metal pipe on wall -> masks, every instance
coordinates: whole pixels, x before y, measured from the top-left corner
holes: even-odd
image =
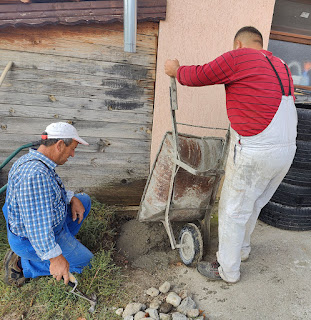
[[[127,52],[136,52],[136,47],[137,25],[137,0],[124,0],[124,51]]]

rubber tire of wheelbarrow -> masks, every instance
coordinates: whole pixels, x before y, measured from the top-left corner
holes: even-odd
[[[203,241],[202,236],[200,230],[196,225],[192,223],[189,223],[184,226],[180,232],[179,237],[179,244],[182,244],[183,237],[184,237],[186,233],[192,238],[194,252],[192,257],[185,257],[183,253],[183,248],[179,248],[179,254],[182,261],[186,266],[195,266],[199,263],[198,262],[202,260],[203,254]]]

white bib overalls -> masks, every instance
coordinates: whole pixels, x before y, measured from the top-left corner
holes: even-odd
[[[218,228],[219,236],[219,249],[217,253],[217,259],[220,265],[219,274],[226,282],[237,282],[240,278],[241,253],[245,258],[250,252],[250,237],[253,231],[261,209],[266,205],[271,198],[291,166],[296,150],[297,120],[297,113],[293,98],[290,94],[291,90],[289,86],[289,96],[285,95],[284,88],[277,72],[268,57],[266,57],[277,75],[282,91],[282,99],[277,112],[271,122],[266,129],[257,135],[246,137],[241,136],[231,128],[231,139],[229,152],[219,206],[219,224]],[[290,79],[287,67],[284,63],[289,79]]]

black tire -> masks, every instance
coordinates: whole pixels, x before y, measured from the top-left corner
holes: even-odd
[[[298,112],[300,109],[304,109],[311,110],[311,102],[309,103],[296,103],[295,105],[297,109]]]
[[[292,185],[287,183],[282,182],[275,193],[271,199],[271,201],[280,204],[289,206],[300,207],[311,207],[311,188],[309,187],[305,187],[296,185]]]
[[[291,167],[296,168],[307,170],[311,170],[311,141],[305,141],[297,140],[296,145],[297,143],[297,148],[295,156],[292,164]]]
[[[297,231],[304,231],[311,230],[311,207],[298,207],[288,206],[277,203],[270,201],[261,211],[259,218],[262,221],[270,225],[281,229]]]
[[[305,187],[311,187],[311,170],[300,169],[292,167],[291,167],[286,175],[283,180],[284,183]]]
[[[301,108],[297,108],[298,120],[297,135],[297,139],[300,140],[307,141],[311,141],[311,108],[309,109],[304,108],[300,107]],[[306,107],[306,105],[303,106]]]
[[[179,254],[182,261],[186,266],[196,266],[198,262],[202,259],[203,253],[203,242],[200,230],[194,223],[189,223],[184,226],[180,232],[179,239],[179,243],[182,247],[179,250]]]
[[[262,221],[272,226],[282,229],[300,231],[311,230],[311,105],[303,104],[296,104],[298,117],[297,136],[297,150],[291,167],[277,190],[270,201],[261,211],[259,218]]]
[[[309,160],[310,163],[311,161],[311,141],[305,141],[297,140],[296,142],[297,148],[295,156],[297,159],[305,161]],[[311,127],[311,124],[310,125]]]

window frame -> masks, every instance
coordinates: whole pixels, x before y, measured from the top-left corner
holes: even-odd
[[[307,45],[311,45],[311,36],[302,34],[296,32],[298,31],[293,29],[289,28],[288,27],[286,31],[277,30],[273,29],[270,31],[270,35],[269,39],[274,40],[284,41],[294,43]],[[294,86],[295,88],[300,89],[311,91],[311,86],[295,85]],[[289,32],[292,31],[294,32]]]

